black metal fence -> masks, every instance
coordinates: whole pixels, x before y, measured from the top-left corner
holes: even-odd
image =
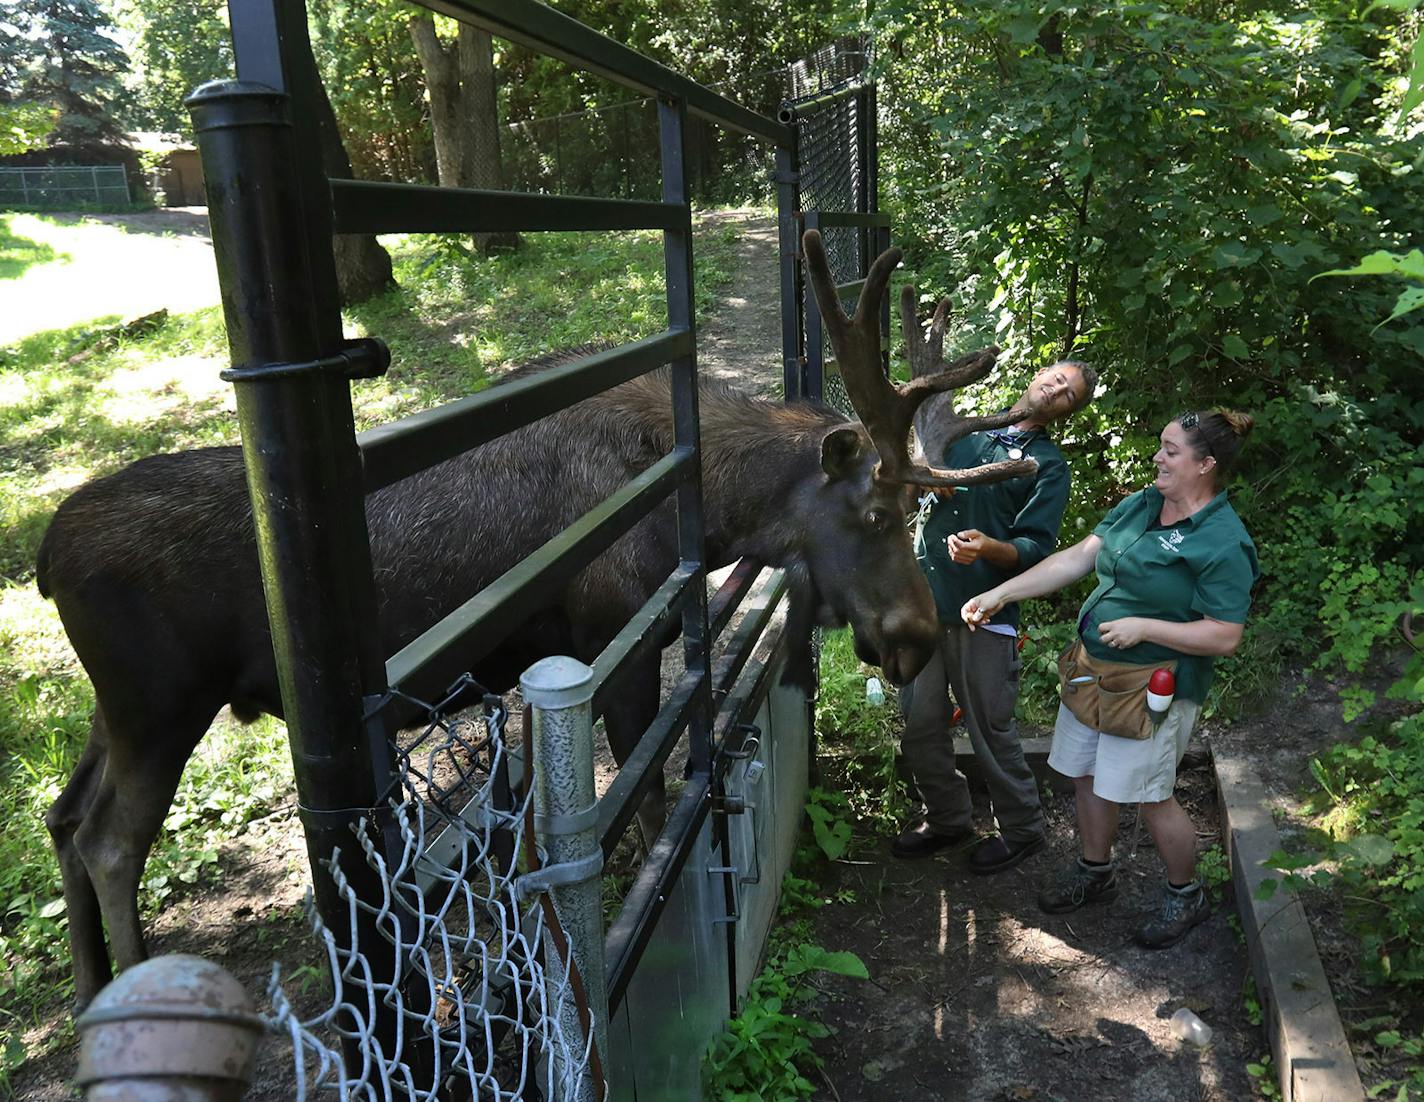
[[[345,1070],[324,1069],[350,1091],[450,1097],[476,1095],[500,1074],[496,1035],[526,1037],[488,985],[489,967],[450,971],[449,929],[436,929],[439,952],[430,952],[428,915],[467,881],[471,850],[484,846],[506,882],[516,870],[512,786],[496,723],[459,736],[451,712],[486,695],[466,677],[544,600],[668,498],[677,500],[677,567],[592,667],[594,709],[635,655],[647,653],[663,624],[680,623],[687,672],[596,811],[602,850],[608,852],[627,828],[648,781],[685,733],[690,775],[665,830],[635,879],[607,942],[609,1009],[616,1009],[698,840],[727,851],[726,817],[709,814],[729,759],[717,751],[741,739],[735,710],[714,723],[714,690],[755,709],[763,697],[732,691],[747,654],[711,667],[712,640],[753,585],[756,569],[737,570],[708,607],[701,493],[687,142],[691,115],[775,149],[782,268],[784,374],[788,397],[819,393],[817,319],[804,313],[798,259],[802,224],[849,228],[858,275],[864,276],[865,228],[875,227],[873,93],[852,84],[772,119],[747,110],[531,0],[428,0],[428,6],[621,83],[656,103],[658,198],[641,200],[542,195],[328,179],[316,160],[319,95],[302,4],[287,0],[233,0],[230,8],[238,80],[204,86],[190,100],[202,156],[233,367],[225,377],[234,382],[273,639],[320,919],[342,999],[322,1020],[345,1044]],[[352,420],[350,379],[383,372],[389,357],[380,341],[342,339],[332,234],[659,229],[664,241],[668,325],[662,333],[503,385],[357,437]],[[395,654],[381,653],[365,496],[663,364],[671,368],[674,446],[662,459]],[[813,168],[854,185],[820,201],[855,205],[803,213],[798,140],[846,100],[855,104],[854,124],[827,122],[835,141],[812,138]],[[422,721],[465,788],[488,795],[472,811],[461,807],[434,767],[416,773],[397,736],[412,719]],[[584,1081],[585,1041],[564,1032],[564,1057],[520,1041],[522,1060],[494,1097],[535,1097],[528,1058],[565,1062]],[[417,875],[415,864],[433,859],[410,803],[436,806],[457,840],[447,855],[461,873]],[[482,897],[482,913],[516,915],[497,940],[504,959],[527,962],[539,953],[516,903],[494,904],[503,887]],[[725,1017],[739,989],[735,932],[727,925]],[[774,581],[753,624],[762,629],[782,593]],[[855,163],[839,176],[820,164],[850,149]],[[482,1064],[451,1065],[479,1048]],[[749,654],[760,636],[737,634]],[[720,901],[735,915],[735,886]],[[483,951],[462,942],[456,958]],[[515,978],[515,998],[533,997]]]

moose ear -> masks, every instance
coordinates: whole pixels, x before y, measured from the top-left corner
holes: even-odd
[[[831,478],[835,479],[846,476],[858,462],[861,456],[862,442],[860,434],[856,429],[849,427],[839,427],[828,433],[822,440],[821,464],[824,472]]]

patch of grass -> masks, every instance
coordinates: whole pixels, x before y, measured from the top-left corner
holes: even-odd
[[[179,448],[236,442],[237,436],[229,385],[219,379],[225,343],[220,312],[214,308],[170,319],[150,336],[127,341],[72,363],[96,341],[96,326],[90,323],[39,333],[0,350],[0,578],[22,581],[32,573],[36,548],[55,506],[77,486],[146,455]]]
[[[910,806],[904,783],[896,770],[897,718],[893,697],[878,705],[867,699],[866,680],[881,673],[858,660],[849,628],[823,634],[820,655],[820,682],[816,706],[816,725],[822,741],[822,760],[827,772],[826,784],[844,795],[854,819],[885,829],[897,829],[909,815]]]
[[[0,213],[0,280],[17,278],[33,265],[68,260],[67,256],[58,252],[46,242],[33,240],[13,230],[14,216]]]
[[[352,391],[362,425],[391,419],[478,390],[510,368],[552,352],[587,343],[616,344],[655,334],[666,326],[661,234],[643,232],[627,234],[576,233],[527,235],[520,250],[491,257],[472,256],[459,240],[443,235],[399,235],[382,238],[392,256],[398,287],[349,311],[356,333],[381,337],[392,349],[392,367],[382,379],[358,383]],[[715,305],[718,288],[726,284],[736,241],[716,232],[697,236],[694,248],[697,308],[700,315]]]

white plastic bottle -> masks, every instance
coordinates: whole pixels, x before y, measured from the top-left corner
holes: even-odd
[[[1181,1007],[1173,1014],[1171,1021],[1174,1034],[1180,1039],[1198,1047],[1206,1047],[1211,1041],[1214,1031],[1192,1011],[1186,1007]]]
[[[873,706],[882,706],[885,702],[885,693],[883,683],[876,677],[869,677],[866,682],[866,701]]]

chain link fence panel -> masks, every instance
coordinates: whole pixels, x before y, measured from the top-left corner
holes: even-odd
[[[473,1098],[497,1100],[575,1099],[588,1089],[590,1049],[586,1036],[570,1034],[563,1023],[576,1019],[574,985],[568,967],[545,952],[546,918],[537,896],[521,890],[519,857],[532,842],[522,803],[510,784],[511,748],[505,743],[505,703],[466,677],[457,682],[443,702],[421,706],[428,716],[424,729],[398,751],[400,792],[379,815],[362,816],[351,838],[384,884],[381,899],[360,899],[341,875],[334,855],[324,863],[346,905],[350,928],[337,932],[323,923],[308,895],[308,919],[324,953],[333,989],[329,1004],[316,1016],[299,1018],[287,989],[295,980],[275,967],[269,989],[269,1028],[288,1036],[293,1044],[298,1100],[332,1094],[343,1100]],[[383,943],[353,951],[358,914],[372,916]],[[479,709],[453,710],[474,691],[483,699]]]
[[[0,207],[30,207],[62,209],[86,205],[123,205],[132,201],[125,168],[121,165],[98,165],[94,166],[55,166],[0,168]]]

